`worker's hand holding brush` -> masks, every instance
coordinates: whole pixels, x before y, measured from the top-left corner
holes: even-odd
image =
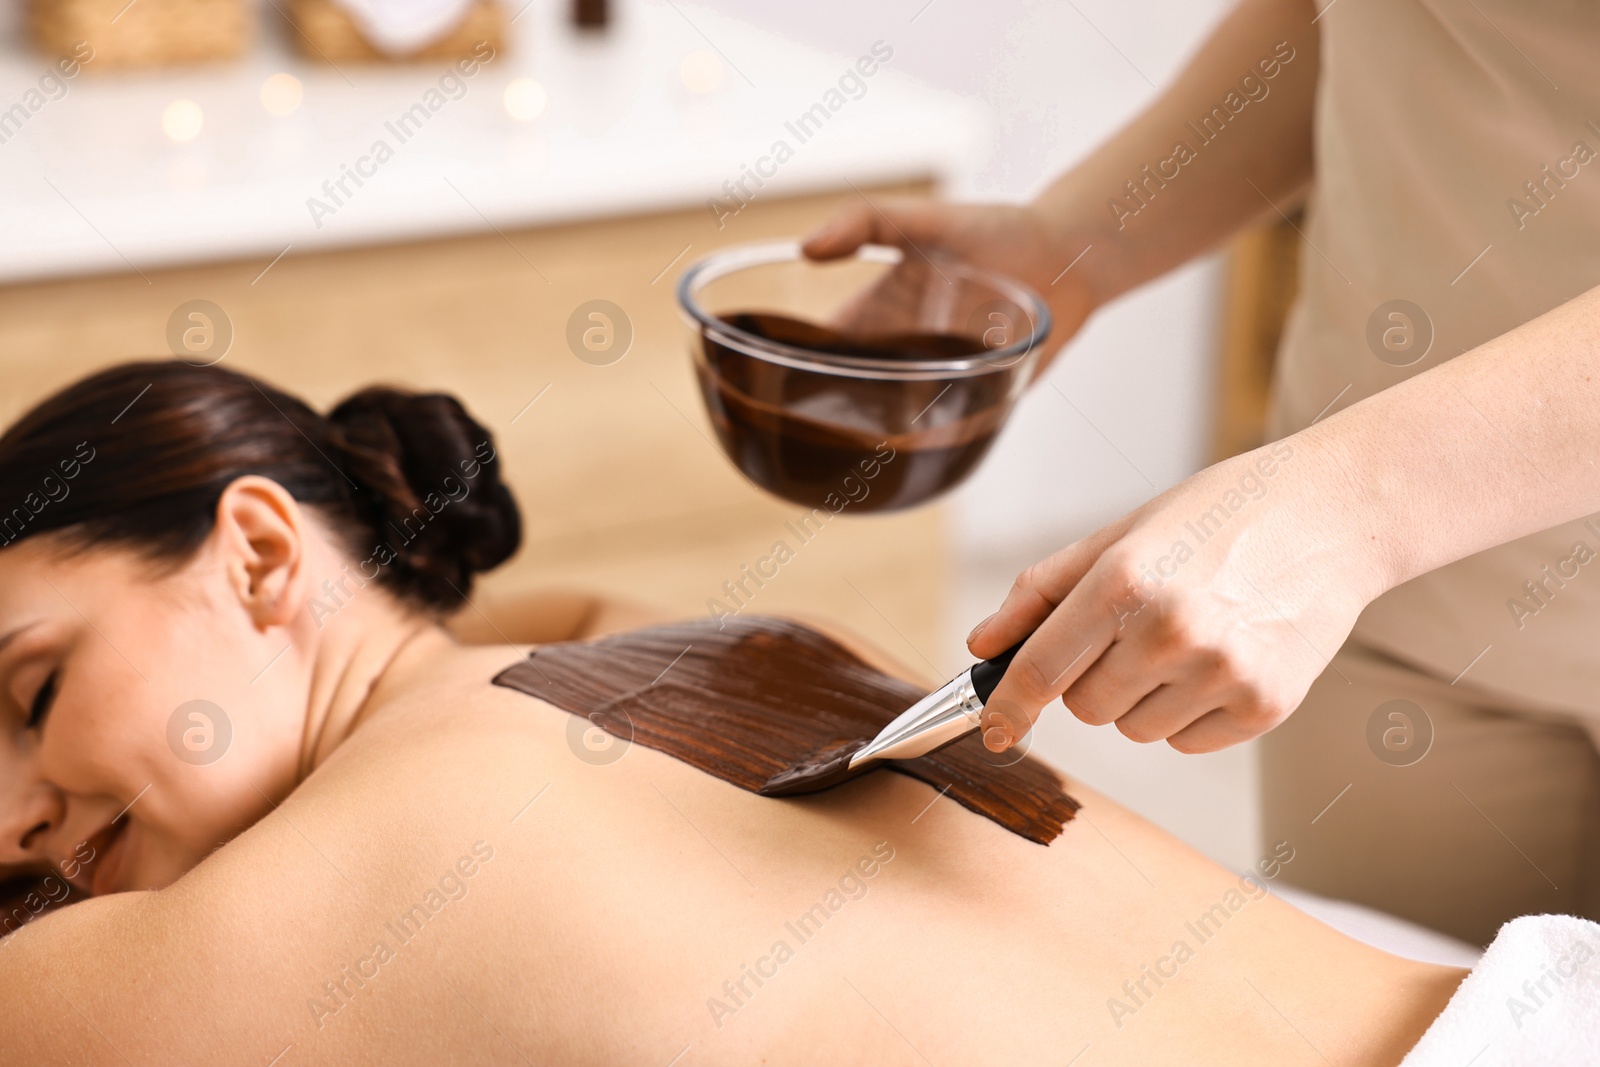
[[[969,636],[969,651],[986,659],[1027,638],[985,706],[982,728],[987,747],[1000,751],[1024,736],[1046,704],[1059,696],[1076,717],[1094,726],[1114,722],[1123,735],[1140,742],[1163,740],[1183,752],[1213,751],[1255,737],[1287,717],[1344,641],[1362,608],[1390,585],[1366,507],[1327,440],[1300,434],[1209,467],[1124,517],[1023,571],[999,610]]]

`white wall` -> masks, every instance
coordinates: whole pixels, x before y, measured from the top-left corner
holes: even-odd
[[[962,664],[964,631],[996,607],[1017,571],[1038,557],[1081,536],[1199,468],[1205,460],[1216,346],[1219,270],[1215,260],[1191,266],[1122,300],[1096,317],[1023,404],[985,466],[953,501],[956,548],[951,627],[940,662]],[[800,41],[852,56],[880,37],[895,46],[894,68],[928,84],[980,100],[993,112],[994,138],[988,158],[976,159],[950,192],[961,199],[1022,199],[1115,131],[1165,84],[1228,6],[1223,0],[1152,0],[1135,6],[1106,0],[892,0],[818,0],[792,5],[749,0],[710,0],[707,5]],[[1254,759],[1246,747],[1206,757],[1180,756],[1165,746],[1137,746],[1109,729],[1086,728],[1056,705],[1035,732],[1036,751],[1229,865],[1242,867],[1253,859],[1257,829]]]

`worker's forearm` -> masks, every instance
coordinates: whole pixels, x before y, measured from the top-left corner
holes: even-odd
[[[1245,0],[1227,16],[1179,76],[1148,109],[1081,164],[1053,183],[1035,203],[1060,230],[1093,247],[1081,263],[1099,302],[1107,301],[1216,246],[1246,224],[1293,200],[1312,175],[1311,130],[1318,66],[1316,14],[1310,0]]]
[[[1295,436],[1311,448],[1334,457],[1333,467],[1348,473],[1349,483],[1329,490],[1350,504],[1355,542],[1364,542],[1373,551],[1387,587],[1488,548],[1600,510],[1600,354],[1600,289],[1595,289],[1493,341],[1365,400]]]

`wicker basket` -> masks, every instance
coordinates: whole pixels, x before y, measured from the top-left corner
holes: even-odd
[[[93,47],[93,69],[162,66],[227,59],[242,54],[250,40],[250,18],[244,0],[29,0],[28,22],[35,47],[48,56],[69,55],[80,41]]]
[[[350,15],[333,0],[290,0],[288,11],[294,27],[297,47],[308,58],[333,63],[371,61],[409,61],[419,59],[454,59],[471,54],[476,46],[485,42],[498,53],[503,49],[506,23],[501,5],[495,0],[475,0],[452,31],[417,50],[403,55],[396,55],[379,50],[370,43]]]

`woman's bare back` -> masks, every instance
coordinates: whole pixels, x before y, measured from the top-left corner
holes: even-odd
[[[0,966],[16,1020],[55,1019],[50,1028],[9,1022],[6,1044],[48,1056],[74,1047],[91,1062],[197,1061],[447,1063],[1066,1063],[1088,1048],[1080,1063],[1396,1062],[1442,1007],[1462,973],[1398,960],[1341,937],[1233,874],[1222,870],[1106,799],[1075,788],[1085,807],[1048,848],[1021,839],[902,774],[877,773],[814,797],[772,801],[738,789],[638,744],[601,760],[571,738],[572,715],[489,681],[520,654],[512,648],[461,648],[434,634],[412,646],[381,681],[360,729],[272,814],[164,891],[97,898],[37,922],[6,943]],[[151,1019],[147,1004],[184,1004],[184,1019]],[[51,983],[22,979],[35,966]]]

